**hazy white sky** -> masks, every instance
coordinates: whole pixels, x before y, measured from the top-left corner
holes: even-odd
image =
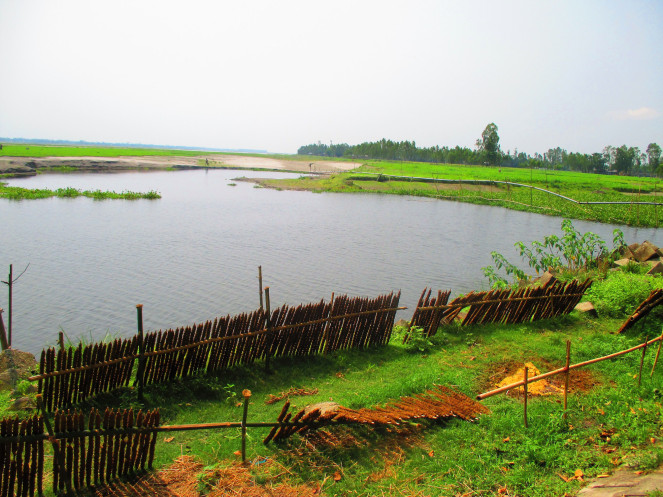
[[[473,1],[249,0],[221,1],[115,0],[0,0],[0,136],[254,149],[294,153],[299,146],[319,141],[356,143],[381,139],[415,140],[419,146],[472,146],[488,122],[498,124],[502,148],[533,153],[560,146],[570,151],[595,152],[609,144],[645,147],[651,142],[663,143],[663,1],[646,1]]]

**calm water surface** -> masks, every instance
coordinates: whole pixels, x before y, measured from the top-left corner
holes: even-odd
[[[191,324],[222,315],[254,310],[258,305],[257,266],[262,265],[265,286],[270,286],[272,306],[328,299],[332,292],[366,296],[402,289],[402,303],[413,308],[423,288],[452,289],[452,294],[488,287],[480,268],[491,263],[490,252],[495,249],[515,261],[518,255],[513,245],[518,240],[529,242],[560,231],[561,218],[511,211],[499,208],[428,199],[381,195],[318,194],[253,188],[254,184],[241,182],[229,187],[236,176],[266,177],[270,173],[217,170],[194,170],[173,172],[45,175],[8,181],[11,185],[35,188],[74,187],[84,189],[159,191],[164,198],[154,201],[92,200],[87,198],[16,201],[0,200],[0,219],[4,234],[0,248],[0,277],[4,280],[11,262],[17,275],[29,262],[29,269],[14,286],[14,346],[35,353],[56,341],[58,330],[63,329],[71,339],[134,334],[136,327],[135,304],[143,303],[145,328],[151,330]],[[646,240],[663,246],[660,230],[623,228],[628,242]],[[611,243],[613,225],[574,221],[577,230],[596,232]],[[0,306],[7,309],[6,285],[1,285]],[[412,310],[402,311],[402,317],[410,317]]]

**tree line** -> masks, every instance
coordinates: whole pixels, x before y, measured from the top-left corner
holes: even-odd
[[[396,160],[419,162],[476,165],[489,165],[511,167],[530,167],[569,170],[590,173],[600,173],[615,172],[622,174],[656,174],[663,175],[663,165],[661,161],[662,149],[657,143],[650,143],[644,152],[637,147],[628,147],[624,145],[617,147],[608,145],[600,152],[589,154],[568,151],[559,147],[541,153],[527,154],[517,150],[504,152],[500,149],[498,128],[493,122],[486,126],[474,149],[466,147],[417,147],[414,141],[395,141],[384,139],[374,142],[364,142],[358,145],[318,143],[302,146],[298,149],[297,154],[340,158]]]

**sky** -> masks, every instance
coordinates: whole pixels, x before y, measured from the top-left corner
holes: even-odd
[[[353,144],[383,139],[415,141],[418,146],[464,146],[473,148],[488,122],[498,124],[501,149],[541,153],[558,146],[574,152],[600,152],[606,145],[647,147],[650,142],[663,143],[663,1],[557,0],[372,1],[170,0],[0,0],[0,137],[31,138],[173,145],[295,153],[299,146],[316,142]]]

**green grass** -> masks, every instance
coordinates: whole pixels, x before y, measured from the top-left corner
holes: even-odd
[[[663,462],[663,447],[656,440],[663,434],[663,411],[661,394],[662,366],[649,378],[654,352],[648,351],[641,388],[636,383],[639,353],[596,364],[572,375],[593,388],[586,391],[574,390],[569,399],[568,421],[563,421],[560,397],[531,398],[528,407],[530,428],[524,429],[522,399],[500,395],[483,401],[492,411],[474,423],[460,421],[405,423],[399,430],[380,428],[335,431],[356,442],[347,446],[312,445],[299,437],[265,447],[261,442],[269,429],[249,429],[247,451],[255,481],[322,484],[325,495],[421,495],[494,495],[505,486],[510,495],[544,496],[576,493],[581,485],[577,480],[564,481],[559,475],[570,477],[580,468],[588,479],[624,466],[636,470],[649,470]],[[252,390],[248,421],[275,421],[283,402],[266,405],[267,396],[294,388],[319,389],[315,396],[293,397],[291,411],[317,402],[332,400],[350,408],[371,407],[404,396],[419,393],[438,384],[451,386],[471,396],[491,388],[504,376],[505,366],[531,361],[543,371],[563,365],[566,339],[572,340],[572,362],[582,361],[627,348],[643,340],[644,335],[660,334],[661,321],[644,321],[624,336],[611,334],[622,322],[611,318],[595,320],[577,314],[558,319],[514,326],[447,327],[432,339],[433,345],[425,354],[393,341],[386,347],[339,352],[328,356],[273,361],[274,373],[265,374],[261,363],[214,375],[199,377],[146,388],[145,403],[138,403],[133,389],[101,397],[82,406],[84,412],[92,406],[160,408],[164,425],[241,420],[241,407],[237,404],[244,388]],[[160,434],[155,465],[166,466],[182,453],[196,455],[205,466],[224,466],[238,460],[233,453],[241,448],[239,429],[210,430]],[[278,472],[266,474],[259,463],[267,458],[278,462]],[[331,476],[338,471],[343,477],[336,483]]]
[[[214,152],[145,148],[109,147],[87,146],[64,146],[15,144],[3,144],[2,150],[0,150],[0,156],[21,157],[107,157],[130,156],[196,156],[214,154],[220,154],[220,152]]]
[[[12,200],[27,200],[48,198],[52,197],[69,198],[74,198],[82,196],[92,198],[96,200],[119,199],[131,200],[142,199],[158,199],[162,197],[157,191],[149,191],[144,193],[128,191],[118,193],[113,191],[89,190],[80,190],[70,187],[53,190],[45,189],[30,189],[8,186],[4,183],[0,182],[0,198],[4,198]]]
[[[338,174],[324,178],[306,178],[262,181],[263,185],[284,189],[302,189],[321,192],[374,193],[421,196],[503,207],[516,210],[602,222],[648,227],[659,227],[659,208],[655,206],[639,205],[579,205],[547,193],[522,187],[496,184],[492,185],[477,185],[466,182],[470,180],[491,181],[505,181],[536,186],[579,201],[590,202],[662,202],[662,186],[657,178],[642,178],[589,174],[561,171],[531,171],[522,169],[409,163],[369,162],[356,171],[425,178],[458,180],[457,184],[444,184],[404,179],[389,180],[385,177],[362,175],[357,172]]]

